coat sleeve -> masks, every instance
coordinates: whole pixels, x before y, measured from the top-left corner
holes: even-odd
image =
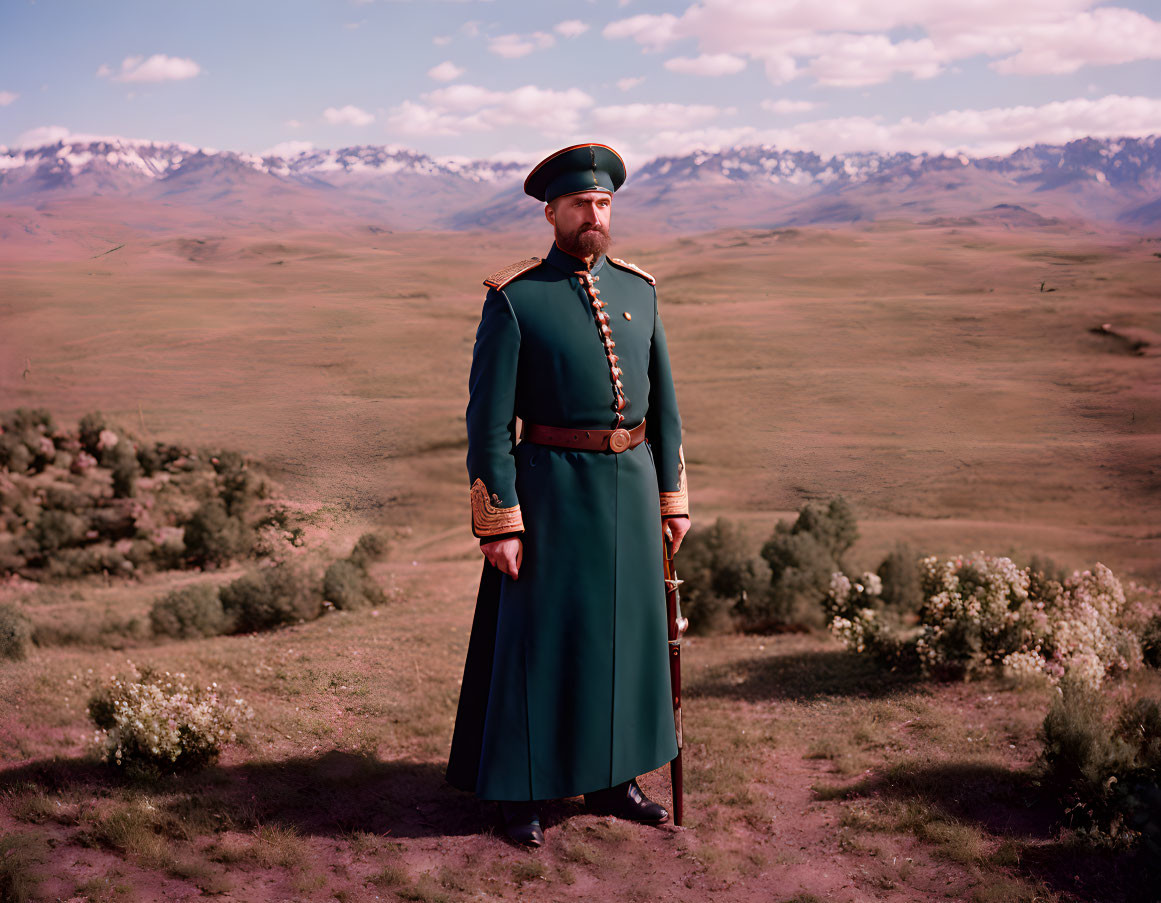
[[[657,470],[661,517],[689,516],[686,472],[682,446],[682,432],[663,324],[660,316],[654,289],[654,325],[651,345],[649,370],[650,388],[646,432]]]
[[[491,289],[486,297],[476,337],[469,380],[469,401],[466,413],[468,440],[467,464],[469,480],[473,531],[476,536],[488,541],[522,533],[524,528],[515,486],[515,400],[520,341],[519,326],[508,298],[502,290]]]

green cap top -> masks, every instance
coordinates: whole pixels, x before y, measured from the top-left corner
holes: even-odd
[[[599,144],[583,144],[568,147],[554,153],[539,163],[529,174],[524,184],[525,193],[545,203],[563,195],[585,191],[606,191],[613,194],[623,183],[627,175],[625,164],[619,154],[607,146]]]

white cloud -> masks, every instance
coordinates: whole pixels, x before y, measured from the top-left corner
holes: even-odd
[[[508,59],[523,57],[538,49],[545,49],[552,46],[555,42],[555,38],[550,34],[542,32],[535,32],[527,35],[511,34],[502,35],[489,39],[488,48],[491,52]]]
[[[1100,8],[1057,23],[1029,26],[1024,30],[1020,51],[1012,56],[993,63],[992,68],[1003,74],[1064,74],[1073,72],[1085,65],[1111,65],[1137,60],[1161,58],[1161,24],[1135,11],[1116,8]]]
[[[626,92],[643,83],[645,79],[644,77],[626,77],[618,80],[616,84],[621,91]]]
[[[126,57],[122,62],[120,70],[116,72],[106,64],[99,66],[96,74],[100,77],[107,77],[117,81],[131,83],[150,83],[174,80],[182,80],[195,77],[203,70],[193,59],[172,57],[162,54],[155,54],[147,58],[139,55]]]
[[[439,46],[445,46],[451,43],[453,36],[449,35],[441,35],[439,36],[435,36],[432,40],[434,45]]]
[[[456,65],[450,61],[446,61],[435,66],[428,70],[428,75],[432,78],[438,81],[445,82],[454,80],[464,73],[464,69]]]
[[[760,108],[779,115],[807,112],[816,108],[818,104],[812,101],[783,99],[775,100],[766,99],[760,102]]]
[[[603,29],[602,33],[605,38],[617,38],[630,37],[649,50],[658,50],[677,39],[676,29],[679,22],[677,17],[667,12],[659,15],[649,14],[641,14],[611,23]]]
[[[589,30],[589,25],[580,20],[574,19],[559,22],[553,29],[563,37],[577,37]]]
[[[9,105],[15,101],[19,96],[19,94],[15,92],[5,91],[0,91],[0,107]]]
[[[1078,98],[1039,105],[953,110],[919,119],[907,117],[894,121],[865,115],[808,121],[783,128],[757,129],[750,127],[658,130],[639,149],[652,156],[684,153],[696,149],[716,150],[740,144],[768,144],[784,149],[810,150],[824,155],[865,151],[892,152],[964,153],[974,156],[1002,155],[1035,143],[1063,143],[1083,137],[1141,137],[1161,132],[1161,98],[1110,95],[1098,99]]]
[[[330,107],[325,110],[323,115],[328,123],[350,125],[360,127],[365,126],[374,121],[375,116],[353,105],[347,105],[340,108]]]
[[[634,104],[601,106],[591,112],[591,119],[602,127],[616,129],[655,131],[661,129],[677,129],[693,126],[717,117],[721,111],[717,107],[709,105],[686,105],[675,103],[661,103],[649,104],[640,103]]]
[[[728,53],[704,54],[694,58],[679,57],[670,59],[664,63],[664,67],[670,71],[701,76],[721,76],[735,74],[742,71],[747,64],[744,58]]]
[[[884,35],[843,35],[834,35],[822,43],[828,45],[812,60],[807,69],[820,84],[851,87],[878,84],[889,80],[895,73],[904,72],[916,78],[932,78],[940,72],[943,55],[929,39],[892,42]]]
[[[344,23],[343,28],[349,30],[356,30],[360,28],[366,24],[367,20],[363,19],[355,22]]]
[[[497,91],[466,84],[456,84],[421,95],[421,102],[405,101],[392,109],[388,121],[392,129],[410,135],[459,135],[472,132],[484,132],[532,124],[544,134],[557,135],[568,133],[578,128],[581,123],[581,111],[594,106],[593,98],[577,88],[559,91],[528,85],[508,91]]]
[[[261,156],[275,156],[285,158],[289,158],[301,155],[309,152],[314,149],[314,145],[310,141],[296,140],[288,140],[290,141],[281,142],[262,152]]]
[[[296,129],[301,128],[302,124],[299,120],[295,119],[288,119],[284,124],[288,127],[292,129]]]
[[[698,0],[678,16],[670,13],[637,15],[609,23],[602,32],[606,38],[631,38],[646,51],[656,51],[682,40],[694,40],[702,58],[725,54],[762,61],[770,80],[778,85],[808,73],[819,84],[854,87],[882,83],[899,74],[928,79],[955,62],[980,55],[993,59],[992,67],[1003,74],[1061,74],[1089,65],[1107,65],[1161,57],[1161,23],[1139,12],[1114,6],[1095,7],[1100,0],[947,0],[846,0],[834,3],[793,0],[767,4],[756,0]],[[893,40],[889,32],[903,28],[914,35]]]

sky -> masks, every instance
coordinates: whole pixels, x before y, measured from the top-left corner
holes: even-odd
[[[1001,154],[1036,142],[1060,143],[1087,135],[1103,137],[1161,134],[1161,0],[699,0],[693,3],[652,0],[518,0],[0,0],[0,146],[27,147],[74,136],[116,136],[251,153],[372,144],[408,147],[434,156],[533,162],[560,147],[589,141],[612,145],[632,162],[704,148],[762,144],[834,154],[860,151]]]

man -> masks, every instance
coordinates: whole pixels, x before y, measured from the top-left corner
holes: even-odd
[[[546,257],[523,260],[489,277],[469,381],[467,456],[473,523],[485,557],[447,773],[450,783],[499,804],[507,832],[518,844],[542,845],[538,801],[583,795],[589,809],[649,823],[662,823],[669,814],[642,794],[635,779],[673,759],[677,752],[668,672],[666,615],[661,557],[663,524],[676,550],[689,527],[681,428],[653,277],[629,263],[607,256],[613,195],[627,177],[623,160],[607,146],[591,144],[565,148],[538,164],[525,181],[525,192],[542,202],[556,238]]]

